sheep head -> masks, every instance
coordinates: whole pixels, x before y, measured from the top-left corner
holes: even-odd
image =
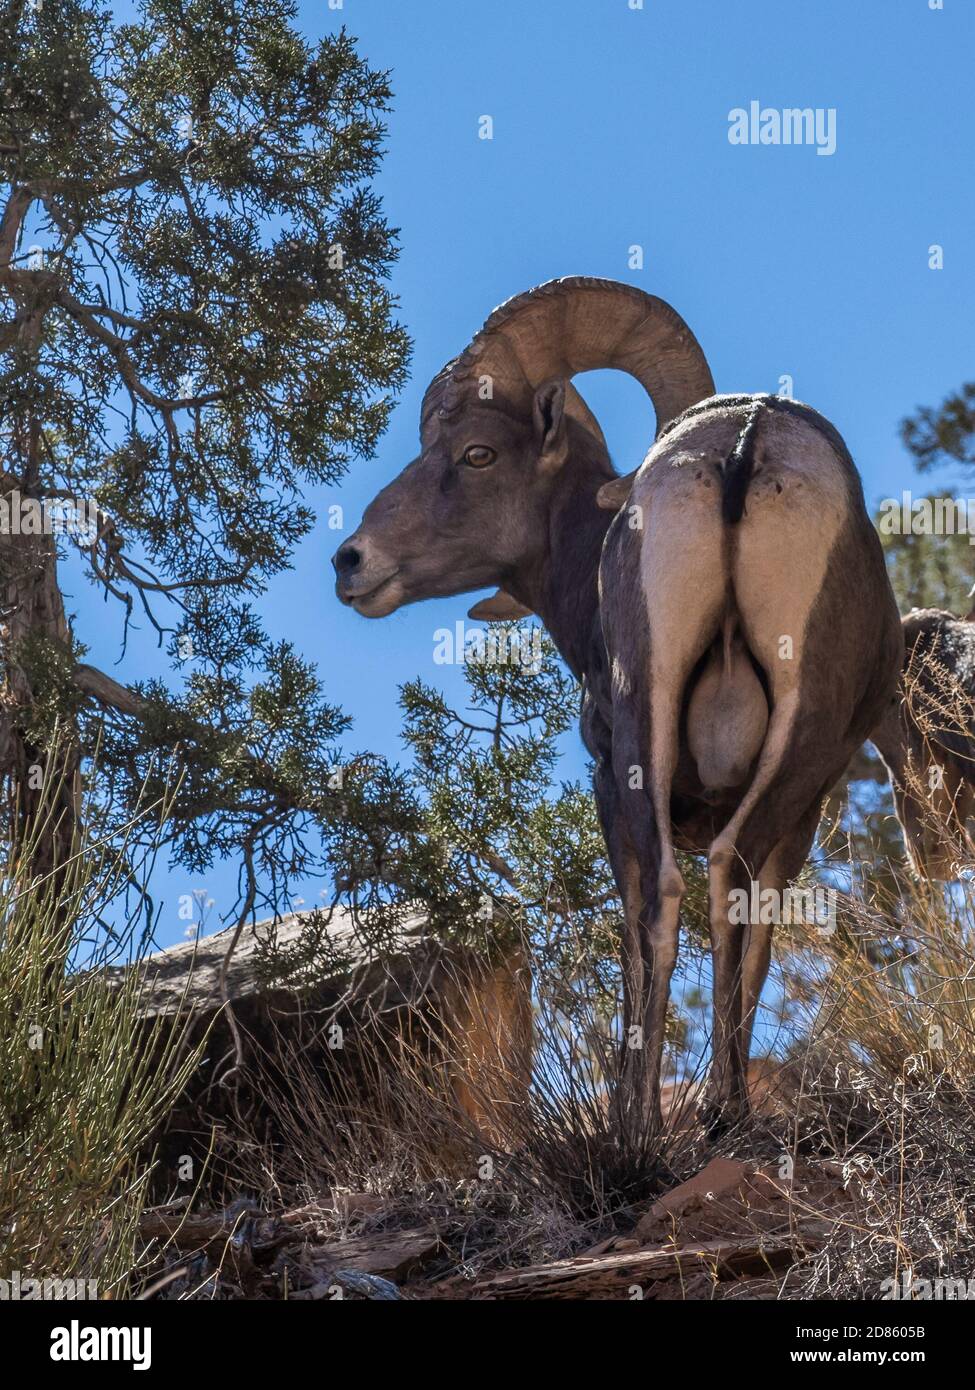
[[[497,308],[465,351],[435,377],[426,391],[421,412],[421,452],[370,504],[356,533],[338,549],[334,558],[337,596],[364,616],[381,617],[410,602],[498,585],[517,588],[517,577],[544,563],[552,495],[574,458],[601,452],[604,482],[611,473],[600,427],[570,382],[574,373],[615,366],[640,379],[654,403],[659,427],[714,390],[705,358],[689,328],[668,304],[629,285],[586,277],[570,277],[537,287]]]

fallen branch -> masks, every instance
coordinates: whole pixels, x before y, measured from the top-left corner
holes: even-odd
[[[753,1238],[695,1243],[677,1247],[647,1249],[596,1256],[578,1257],[487,1275],[468,1287],[468,1296],[475,1299],[532,1298],[584,1298],[592,1294],[622,1293],[633,1286],[694,1274],[709,1268],[717,1279],[768,1273],[794,1264],[803,1255],[805,1243],[798,1238],[765,1243]],[[459,1282],[451,1281],[457,1296],[463,1296]]]

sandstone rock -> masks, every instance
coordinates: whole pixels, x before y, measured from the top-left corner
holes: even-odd
[[[736,1160],[720,1157],[712,1160],[696,1175],[659,1199],[637,1225],[635,1234],[638,1239],[643,1241],[657,1234],[662,1221],[680,1216],[695,1207],[739,1191],[747,1180],[750,1170],[746,1164]]]

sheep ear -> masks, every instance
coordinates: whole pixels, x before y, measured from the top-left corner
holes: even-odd
[[[515,621],[532,615],[532,610],[526,607],[501,588],[494,595],[478,602],[468,611],[468,618],[477,621]]]
[[[637,469],[629,474],[615,479],[602,485],[596,494],[597,505],[602,509],[616,511],[625,504],[629,496],[632,485]]]
[[[568,443],[565,416],[566,384],[562,379],[555,379],[540,386],[535,393],[533,405],[533,417],[536,434],[540,446],[539,467],[542,472],[550,474],[557,472],[564,464],[568,456]]]

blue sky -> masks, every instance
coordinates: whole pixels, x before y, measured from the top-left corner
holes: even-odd
[[[719,391],[775,390],[790,375],[796,396],[820,409],[845,435],[872,503],[911,485],[914,470],[898,438],[898,421],[919,403],[934,404],[975,372],[972,237],[975,209],[969,153],[975,143],[971,74],[975,42],[975,4],[954,0],[933,11],[926,0],[742,0],[723,5],[711,0],[607,0],[346,0],[339,10],[319,0],[299,5],[299,24],[311,39],[345,24],[373,65],[391,70],[395,102],[379,189],[403,249],[392,283],[415,346],[412,370],[376,459],[358,465],[341,486],[315,496],[322,521],[296,554],[294,571],[276,579],[263,607],[268,627],[320,665],[329,697],[355,715],[354,745],[398,755],[397,686],[416,675],[458,693],[460,673],[433,663],[434,631],[465,615],[469,597],[425,603],[371,624],[337,605],[328,558],[341,536],[325,526],[325,506],[342,503],[349,535],[370,497],[416,453],[419,402],[430,376],[465,344],[496,303],[543,280],[576,272],[625,279],[672,302],[692,326],[708,354]],[[729,144],[729,112],[754,101],[765,107],[835,108],[836,152],[822,157],[814,147]],[[601,372],[577,382],[596,412],[621,472],[636,466],[653,435],[652,411],[637,384]],[[121,668],[112,630],[91,590],[77,584],[71,604],[94,661],[130,681],[162,669],[148,634],[132,643]],[[220,910],[233,899],[230,865],[197,884],[179,873],[156,877],[167,898],[206,885]],[[583,761],[575,736],[567,742],[565,776],[579,775]],[[182,928],[167,909],[159,940],[175,940]],[[928,269],[930,245],[944,247],[944,269]],[[493,117],[493,140],[478,139],[479,117]],[[627,265],[633,245],[643,247],[643,270]]]

